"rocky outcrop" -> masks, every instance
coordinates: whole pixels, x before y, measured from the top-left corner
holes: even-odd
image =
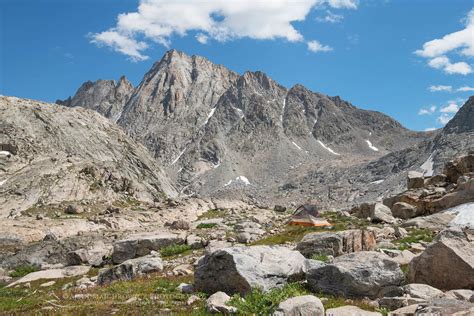
[[[75,201],[86,201],[110,203],[117,200],[127,201],[134,199],[146,202],[165,199],[166,195],[175,196],[177,193],[167,177],[145,148],[131,139],[112,123],[95,112],[81,108],[68,108],[29,100],[10,97],[0,97],[1,128],[4,132],[0,134],[0,144],[9,144],[16,148],[16,153],[9,158],[5,155],[0,155],[0,165],[3,171],[0,177],[0,217],[16,217],[23,211],[53,204],[56,208],[64,202],[63,208]]]
[[[407,188],[410,189],[415,189],[420,188],[424,186],[424,177],[422,173],[414,171],[409,171],[407,177]]]
[[[421,174],[412,172],[409,175],[409,181],[417,184],[410,184],[408,190],[401,193],[384,199],[383,204],[390,208],[393,216],[402,219],[408,219],[420,216],[432,214],[463,204],[474,201],[474,159],[474,154],[464,155],[446,163],[444,172],[450,175],[441,174],[425,177]],[[374,208],[376,204],[369,204],[365,203],[352,208],[351,212],[356,216],[363,218],[370,217],[374,217]]]
[[[380,296],[385,288],[400,285],[404,280],[404,275],[397,264],[386,255],[376,252],[359,252],[348,254],[335,258],[331,264],[317,268],[309,269],[306,274],[306,278],[311,289],[315,291],[321,291],[336,295],[341,295],[345,297],[363,297],[376,298]]]
[[[157,251],[164,247],[174,244],[180,244],[184,242],[184,239],[180,236],[176,234],[167,232],[157,232],[153,233],[140,233],[128,236],[126,239],[120,240],[114,243],[112,257],[112,261],[115,263],[121,263],[126,260],[150,254],[153,251]]]
[[[272,315],[275,316],[294,316],[301,315],[324,316],[325,314],[323,305],[320,299],[312,295],[304,295],[290,298],[280,303],[275,311]]]
[[[195,286],[196,290],[208,293],[214,293],[218,291],[222,291],[229,294],[239,293],[243,295],[247,293],[252,289],[259,288],[265,291],[284,284],[290,280],[302,279],[306,260],[299,252],[290,250],[288,248],[275,246],[252,246],[250,247],[234,247],[222,249],[205,256],[199,261],[195,270]]]
[[[374,250],[376,245],[375,233],[373,231],[363,230],[345,230],[347,231],[334,232],[312,233],[306,234],[303,238],[297,245],[296,249],[301,252],[304,256],[309,257],[313,255],[339,256],[346,253]]]
[[[82,248],[76,249],[67,253],[66,259],[68,265],[73,265],[88,264],[95,267],[99,267],[103,265],[108,257],[112,254],[112,247],[110,244],[106,244],[101,240],[96,240],[93,244],[86,248]]]
[[[110,268],[106,268],[100,271],[97,282],[100,285],[108,284],[120,280],[131,280],[137,277],[145,275],[154,272],[158,272],[163,270],[163,264],[161,258],[151,255],[133,259],[127,260],[120,264],[116,266]]]
[[[467,289],[474,289],[474,236],[472,231],[455,228],[451,228],[444,231],[418,256],[413,259],[409,266],[409,277],[412,282],[428,284],[437,288],[445,290],[464,288]]]

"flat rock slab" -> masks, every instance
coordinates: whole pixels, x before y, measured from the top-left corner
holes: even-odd
[[[303,278],[307,260],[302,254],[284,247],[276,246],[253,246],[249,247],[234,247],[221,249],[205,256],[199,261],[195,271],[195,286],[196,290],[211,294],[220,291],[230,294],[240,293],[244,295],[254,288],[259,288],[265,291],[278,286],[283,285],[289,281]]]
[[[273,316],[325,316],[324,307],[320,299],[312,295],[306,295],[302,296],[292,297],[280,303]]]
[[[382,316],[382,314],[378,312],[374,312],[363,310],[356,306],[340,306],[342,307],[333,308],[326,310],[326,316]]]
[[[88,273],[90,269],[90,266],[71,266],[60,269],[56,269],[44,270],[30,273],[16,281],[8,285],[8,288],[18,284],[26,283],[31,282],[42,279],[60,279],[69,277],[73,277],[83,275]]]
[[[466,316],[474,314],[474,303],[465,302],[457,300],[447,299],[437,299],[428,303],[416,304],[411,305],[395,310],[390,313],[391,316],[420,315],[453,315]]]
[[[176,234],[168,232],[155,232],[153,233],[143,233],[131,235],[125,239],[117,241],[114,245],[112,256],[113,262],[117,264],[134,258],[147,255],[151,253],[151,251],[157,251],[164,247],[174,244],[179,244],[184,243],[184,238]]]

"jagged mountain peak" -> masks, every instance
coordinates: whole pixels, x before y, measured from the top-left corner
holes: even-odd
[[[117,83],[115,80],[107,80],[99,79],[94,82],[90,81],[83,83],[74,96],[64,100],[57,100],[55,103],[69,107],[75,107],[79,106],[94,110],[116,122],[120,117],[126,103],[129,99],[133,92],[134,88],[125,76],[121,76]]]
[[[284,88],[271,78],[265,73],[261,71],[247,71],[239,78],[239,82],[242,86],[247,85],[258,85],[265,89],[274,89],[277,87]]]
[[[455,133],[474,132],[474,96],[470,96],[469,98],[452,119],[448,122],[443,130],[443,133]]]

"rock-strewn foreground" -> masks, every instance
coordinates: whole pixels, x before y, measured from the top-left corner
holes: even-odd
[[[358,109],[342,99],[313,92],[299,85],[286,89],[261,72],[236,73],[196,55],[191,57],[173,50],[156,63],[136,89],[123,76],[118,83],[108,80],[85,83],[74,96],[56,105],[11,97],[0,97],[0,311],[5,313],[100,314],[182,314],[201,315],[213,313],[251,315],[474,315],[474,96],[469,99],[444,129],[432,132],[411,132],[381,113]],[[295,205],[319,198],[322,216],[333,226],[316,228],[287,225]]]
[[[0,257],[0,278],[7,286],[0,289],[0,305],[6,311],[30,313],[39,309],[60,314],[94,313],[110,311],[132,314],[192,314],[233,313],[271,315],[410,315],[471,315],[474,311],[474,185],[474,154],[463,156],[446,164],[442,174],[426,177],[411,171],[407,179],[408,190],[382,201],[362,204],[348,211],[323,211],[323,216],[334,225],[332,229],[287,226],[290,214],[281,207],[270,209],[260,208],[240,202],[192,199],[157,201],[146,210],[143,202],[137,210],[134,205],[110,206],[100,214],[88,209],[89,218],[82,218],[68,207],[55,217],[55,225],[68,225],[73,222],[89,223],[96,230],[62,235],[51,232],[33,243],[7,244],[8,236],[26,236],[4,225],[2,245],[9,255]],[[26,217],[39,225],[48,219],[41,216]],[[399,201],[403,201],[405,212],[400,212]],[[133,217],[140,219],[135,222],[127,222]]]

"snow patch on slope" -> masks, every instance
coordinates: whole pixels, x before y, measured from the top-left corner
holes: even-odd
[[[283,99],[283,104],[282,111],[280,116],[280,120],[282,124],[283,122],[283,118],[285,110],[286,104],[286,98]]]
[[[123,111],[120,111],[116,116],[114,119],[114,123],[117,123],[118,121],[121,117],[123,113]]]
[[[371,184],[379,184],[385,181],[383,180],[385,179],[380,179],[382,180],[378,180],[371,182],[369,183]]]
[[[224,185],[224,187],[226,187],[230,185],[235,182],[239,183],[243,183],[245,185],[250,185],[250,181],[244,176],[239,176],[232,180],[231,180]]]
[[[340,156],[340,154],[336,152],[327,146],[322,142],[319,140],[316,141],[325,149],[335,155]]]
[[[373,145],[370,140],[366,140],[367,143],[370,149],[372,149],[374,151],[379,151],[379,149],[374,146]]]
[[[4,185],[2,184],[5,184],[7,180],[6,179],[4,180],[0,180],[0,187]]]
[[[459,205],[455,207],[447,209],[446,212],[452,214],[456,215],[456,217],[448,224],[451,226],[458,226],[465,227],[474,228],[474,202],[470,202],[472,203],[467,203]]]
[[[297,149],[302,150],[302,148],[294,142],[291,143],[297,148]]]
[[[209,120],[214,114],[216,110],[216,107],[215,107],[213,108],[212,108],[205,121],[203,124],[203,126],[207,125],[207,124]]]
[[[432,176],[434,172],[433,166],[434,168],[433,157],[433,153],[431,153],[429,157],[420,167],[423,171],[424,176]]]
[[[242,110],[234,106],[231,106],[234,110],[238,112],[240,116],[240,118],[243,118],[245,116]]]
[[[182,150],[176,158],[172,161],[171,165],[173,165],[179,160],[186,150],[186,148]]]

